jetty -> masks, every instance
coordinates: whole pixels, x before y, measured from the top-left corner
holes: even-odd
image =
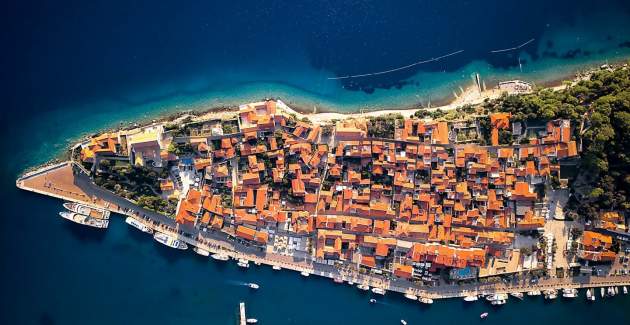
[[[240,302],[239,307],[240,314],[239,319],[239,324],[241,325],[245,325],[247,322],[246,314],[245,303],[244,302]]]

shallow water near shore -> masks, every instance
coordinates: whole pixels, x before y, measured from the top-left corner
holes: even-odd
[[[431,323],[459,324],[480,322],[479,314],[487,310],[491,315],[483,323],[497,324],[630,322],[630,298],[625,295],[589,304],[583,298],[546,303],[541,297],[513,300],[497,310],[482,302],[467,305],[459,300],[444,300],[427,307],[390,292],[375,305],[368,304],[370,294],[314,276],[303,278],[298,273],[253,266],[245,272],[232,263],[221,263],[186,252],[171,250],[127,225],[116,215],[105,233],[70,224],[57,216],[61,201],[17,190],[13,182],[22,170],[53,158],[79,136],[117,125],[182,110],[230,106],[267,97],[278,97],[298,108],[348,112],[357,110],[407,107],[452,100],[454,91],[472,84],[472,76],[478,72],[489,88],[501,80],[520,78],[539,84],[554,81],[589,67],[630,57],[630,16],[627,3],[610,1],[600,4],[560,1],[552,5],[535,0],[526,7],[492,0],[479,5],[459,0],[433,6],[409,1],[394,2],[350,1],[345,4],[308,1],[294,7],[270,1],[271,10],[259,2],[232,4],[222,1],[181,7],[175,4],[78,2],[65,5],[21,2],[11,9],[5,44],[13,45],[2,54],[13,64],[2,75],[3,164],[0,175],[3,197],[3,216],[0,220],[2,309],[0,324],[114,324],[137,323],[166,324],[235,324],[239,300],[247,303],[248,314],[266,324],[397,324],[402,317],[410,324]],[[465,52],[441,61],[374,78],[340,81],[327,78],[392,69],[461,49]],[[531,45],[504,55],[492,55],[488,52],[521,44],[533,37]],[[259,283],[261,287],[257,292],[231,281]]]

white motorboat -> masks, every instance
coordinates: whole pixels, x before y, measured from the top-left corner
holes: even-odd
[[[84,215],[78,213],[72,212],[63,211],[58,214],[65,219],[69,220],[76,223],[96,228],[100,228],[103,229],[108,227],[109,220],[105,219],[98,219],[94,218]]]
[[[367,291],[371,289],[370,288],[369,286],[364,284],[359,284],[361,285],[357,285],[357,288],[361,290]]]
[[[600,289],[600,294],[602,298],[605,296],[605,290],[602,286]]]
[[[407,325],[407,322],[403,319],[401,319],[401,324],[403,325]]]
[[[622,289],[624,295],[628,293],[628,290],[626,286],[623,286]]]
[[[614,290],[615,295],[617,295],[619,292],[619,290],[617,286],[616,287],[615,285]]]
[[[169,247],[182,250],[186,250],[188,247],[186,243],[164,233],[156,232],[154,234],[154,239],[158,242]]]
[[[574,298],[578,296],[578,290],[574,288],[564,288],[563,290],[562,297],[565,298]]]
[[[376,303],[376,299],[371,298],[369,301],[371,303]]]
[[[486,296],[486,300],[491,302],[499,300],[507,300],[508,298],[508,294],[504,293],[496,293],[498,294],[493,294]]]
[[[484,319],[488,317],[488,313],[486,312],[485,312],[481,314],[480,317],[482,319]]]
[[[257,266],[259,266],[263,264],[259,261],[257,260],[253,262],[255,263],[254,264]]]
[[[239,259],[237,265],[240,267],[245,268],[249,268],[249,261],[245,259]]]
[[[342,278],[334,278],[333,281],[334,282],[339,284],[344,282]]]
[[[424,304],[433,304],[433,299],[425,297],[421,297],[417,300],[420,302]]]
[[[225,254],[219,253],[215,253],[217,254],[212,254],[211,257],[216,260],[225,261],[229,260],[229,256]]]
[[[613,296],[615,295],[615,291],[614,291],[613,287],[608,287],[607,290],[607,295],[612,297]]]
[[[416,295],[410,294],[405,294],[404,296],[409,299],[412,300],[418,300],[418,297]]]
[[[210,252],[202,248],[198,247],[193,247],[193,251],[202,256],[208,257],[210,254]]]
[[[355,284],[354,283],[353,281],[348,281],[347,284],[351,286]]]
[[[383,288],[375,287],[371,289],[372,292],[376,294],[385,295],[386,291]]]
[[[502,305],[506,304],[507,300],[503,299],[501,299],[497,300],[491,301],[491,305]]]
[[[125,220],[125,222],[133,227],[142,231],[143,232],[151,234],[153,233],[153,229],[152,229],[141,222],[132,217],[127,217]]]
[[[259,285],[255,283],[249,283],[247,284],[249,288],[254,289],[259,289]]]
[[[596,296],[594,292],[594,290],[589,288],[588,290],[587,288],[586,294],[587,300],[592,301],[596,300],[595,299],[595,295]]]
[[[475,295],[468,295],[470,296],[465,296],[463,299],[464,301],[469,302],[473,302],[478,300],[478,297]]]
[[[531,296],[540,296],[542,294],[540,290],[533,290],[526,293],[528,294],[526,295]]]
[[[255,324],[259,321],[257,319],[253,318],[248,318],[247,320],[246,318],[246,323],[251,324]]]
[[[283,269],[279,266],[275,265],[272,267],[272,269],[278,271],[276,270],[281,270]]]
[[[309,275],[311,274],[307,271],[302,271],[300,274],[305,277],[311,276]]]
[[[86,205],[85,204],[70,202],[63,203],[63,207],[70,211],[88,216],[93,218],[100,219],[109,219],[110,211],[103,209]]]
[[[544,298],[550,300],[556,299],[557,297],[557,290],[553,289],[554,290],[546,290],[542,293],[544,293]]]
[[[510,294],[510,295],[520,300],[523,300],[524,294],[520,292],[513,292],[511,293]]]

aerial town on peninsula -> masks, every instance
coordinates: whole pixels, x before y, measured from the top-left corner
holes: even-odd
[[[185,114],[172,119],[95,135],[73,147],[68,161],[25,174],[17,182],[18,187],[71,201],[63,216],[73,221],[105,229],[111,212],[126,215],[128,224],[148,233],[167,246],[184,249],[191,245],[197,253],[220,260],[236,259],[241,267],[250,268],[250,262],[332,278],[381,295],[394,290],[423,303],[433,303],[433,299],[460,297],[472,302],[482,296],[496,306],[506,303],[508,296],[541,295],[548,299],[578,296],[577,289],[585,288],[588,299],[615,295],[629,284],[626,209],[599,209],[589,219],[579,215],[576,201],[604,195],[596,190],[584,195],[574,184],[584,182],[576,171],[590,126],[568,115],[541,113],[549,118],[523,116],[523,112],[492,109],[488,101],[447,111],[420,109],[407,116],[391,113],[314,123],[279,100],[268,100],[242,105],[235,111],[199,115]],[[516,82],[511,92],[532,93],[529,85]],[[504,103],[516,100],[521,95],[504,95]],[[574,112],[579,118],[593,113]]]

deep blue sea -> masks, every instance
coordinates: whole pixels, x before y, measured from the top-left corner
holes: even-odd
[[[121,219],[114,218],[107,232],[90,231],[58,219],[59,201],[15,189],[14,180],[23,169],[54,157],[71,141],[88,132],[174,111],[236,104],[266,97],[279,97],[294,106],[342,111],[413,106],[452,99],[452,92],[471,84],[475,72],[491,87],[499,80],[519,78],[540,84],[553,81],[587,67],[630,58],[630,3],[626,1],[407,1],[342,1],[338,0],[298,1],[36,1],[5,1],[0,12],[0,114],[2,213],[0,220],[0,324],[235,324],[238,301],[247,301],[249,314],[265,324],[396,324],[404,317],[410,324],[431,323],[456,324],[477,323],[480,312],[491,311],[486,323],[498,324],[563,323],[630,323],[630,297],[619,297],[589,305],[583,300],[544,303],[542,299],[515,300],[496,310],[482,303],[466,306],[460,301],[441,301],[427,308],[390,293],[377,305],[368,304],[369,296],[331,281],[286,272],[274,273],[266,266],[240,271],[233,263],[217,264],[188,252],[173,252],[127,226]],[[329,79],[389,70],[456,52],[447,58],[380,75],[345,79]],[[238,283],[255,280],[262,288],[254,294]],[[533,40],[518,50],[491,53]]]

